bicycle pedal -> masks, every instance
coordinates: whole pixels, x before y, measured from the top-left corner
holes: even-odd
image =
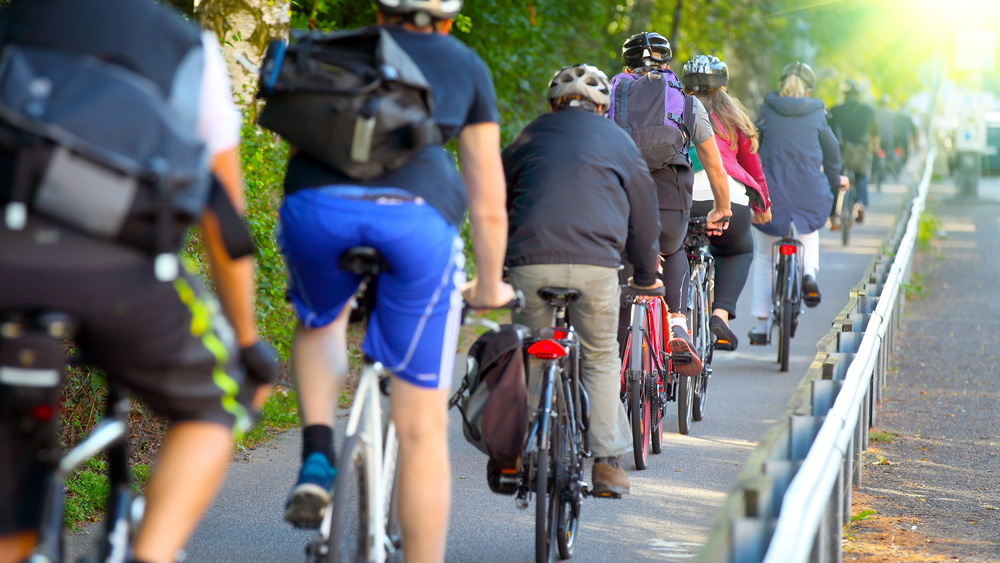
[[[732,351],[736,349],[734,345],[728,340],[717,340],[714,344],[714,349],[722,351]]]
[[[682,365],[693,363],[693,358],[690,354],[686,353],[672,353],[669,360],[675,364]]]
[[[603,498],[618,499],[623,498],[621,494],[608,491],[609,492],[591,493],[589,495],[596,498]]]

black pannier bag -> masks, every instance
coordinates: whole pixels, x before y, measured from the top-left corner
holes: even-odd
[[[167,282],[178,275],[177,254],[188,226],[210,205],[219,216],[227,249],[235,258],[252,252],[252,240],[223,191],[210,174],[207,149],[195,133],[197,106],[203,67],[199,45],[175,73],[173,89],[169,98],[149,79],[121,66],[93,57],[49,49],[10,44],[0,54],[0,148],[13,156],[13,181],[0,186],[6,228],[17,230],[23,228],[29,210],[88,234],[122,243],[156,255],[156,277]]]
[[[459,405],[463,418],[463,431],[467,441],[502,465],[509,465],[518,459],[523,448],[529,420],[526,384],[525,360],[522,345],[522,338],[527,330],[523,325],[501,325],[500,331],[489,331],[480,336],[469,349],[466,372]]]
[[[303,152],[356,180],[367,181],[397,170],[424,147],[442,144],[442,135],[433,117],[433,98],[429,84],[418,66],[383,28],[369,27],[360,29],[328,33],[293,32],[291,42],[274,41],[268,48],[261,69],[258,97],[267,100],[258,120],[259,125],[275,132]]]

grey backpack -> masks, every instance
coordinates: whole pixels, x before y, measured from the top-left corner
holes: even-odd
[[[363,181],[377,178],[400,168],[424,147],[442,144],[442,135],[433,117],[433,98],[429,84],[418,66],[383,27],[369,27],[356,30],[327,33],[294,33],[291,42],[271,42],[262,64],[258,95],[267,101],[257,123],[279,134],[300,150],[352,178]]]

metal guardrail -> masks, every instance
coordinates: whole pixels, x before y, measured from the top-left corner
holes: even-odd
[[[851,294],[849,302],[834,321],[831,331],[818,343],[816,357],[779,420],[766,431],[725,500],[697,560],[702,563],[757,563],[842,562],[842,526],[850,521],[852,486],[861,482],[862,453],[867,450],[868,428],[874,426],[889,364],[889,360],[905,301],[902,286],[909,278],[935,152],[933,148],[925,157],[924,170],[908,204],[903,206],[892,229]]]

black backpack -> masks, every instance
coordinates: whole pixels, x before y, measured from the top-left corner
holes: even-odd
[[[291,43],[272,42],[264,57],[257,96],[267,100],[257,123],[279,134],[303,152],[356,180],[367,181],[397,170],[424,147],[442,144],[442,135],[433,117],[433,98],[429,84],[418,66],[383,27],[370,27],[330,33],[293,33]]]
[[[490,331],[483,334],[469,349],[465,378],[461,388],[451,403],[458,403],[463,419],[463,430],[466,440],[494,460],[505,465],[515,461],[521,454],[529,420],[527,399],[525,361],[521,343],[527,329],[521,325],[501,325],[500,331]]]
[[[176,277],[178,268],[176,255],[188,226],[209,206],[220,217],[227,249],[234,258],[253,251],[251,238],[228,198],[210,174],[207,149],[195,133],[196,112],[190,106],[200,99],[201,65],[182,65],[175,74],[173,91],[169,97],[151,80],[125,67],[90,56],[26,45],[7,44],[0,55],[0,149],[13,155],[13,181],[0,186],[0,201],[5,202],[4,224],[15,231],[23,228],[29,211],[95,236],[116,241],[156,254],[156,276],[166,282]]]

